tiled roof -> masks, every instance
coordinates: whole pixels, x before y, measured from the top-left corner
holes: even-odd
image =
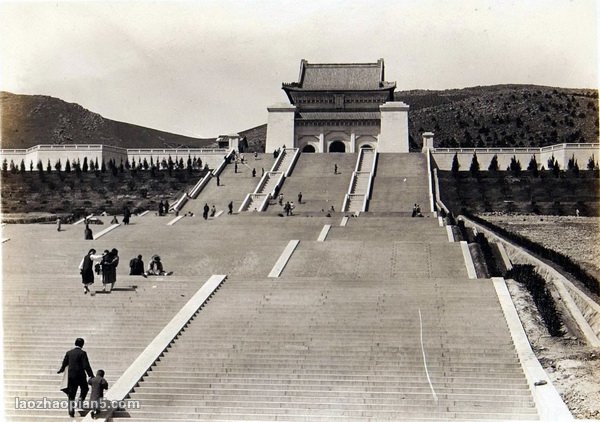
[[[299,115],[300,119],[305,120],[373,120],[380,119],[380,112],[300,112]]]
[[[384,67],[383,58],[374,63],[325,64],[310,64],[306,61],[302,60],[298,84],[283,84],[305,90],[377,90],[395,87],[395,83],[391,83],[383,81],[384,75]]]

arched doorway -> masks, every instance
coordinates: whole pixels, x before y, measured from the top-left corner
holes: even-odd
[[[316,151],[314,146],[309,144],[305,146],[304,147],[302,150],[303,153],[315,153]]]
[[[360,146],[360,149],[373,149],[373,146],[369,144],[364,144]]]
[[[329,152],[332,153],[344,153],[345,151],[345,145],[343,142],[339,141],[333,141],[329,146]]]

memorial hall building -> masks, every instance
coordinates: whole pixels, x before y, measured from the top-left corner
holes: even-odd
[[[297,82],[283,83],[282,88],[286,93],[289,103],[276,104],[268,108],[268,120],[266,146],[266,153],[284,147],[297,147],[303,152],[331,153],[336,152],[355,152],[362,148],[375,148],[380,152],[408,152],[408,105],[395,101],[394,94],[396,83],[385,81],[385,62],[381,59],[374,63],[322,64],[312,64],[302,59]]]

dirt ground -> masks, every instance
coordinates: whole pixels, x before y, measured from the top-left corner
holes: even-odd
[[[600,349],[587,346],[570,333],[561,338],[552,338],[545,328],[529,294],[524,287],[512,280],[507,280],[507,284],[525,330],[535,353],[575,418],[580,419],[600,419]],[[485,216],[489,221],[567,255],[578,261],[597,276],[600,272],[600,218],[586,218],[547,216]]]

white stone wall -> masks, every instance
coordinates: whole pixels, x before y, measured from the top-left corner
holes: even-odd
[[[497,155],[498,159],[499,169],[504,171],[509,166],[513,156],[520,161],[523,171],[527,168],[532,156],[534,155],[540,169],[542,165],[547,169],[548,167],[547,162],[553,154],[556,161],[557,160],[561,169],[567,168],[568,161],[574,156],[581,170],[587,169],[588,161],[593,154],[596,164],[600,154],[600,144],[560,144],[551,146],[539,148],[438,148],[432,150],[432,154],[437,165],[440,170],[451,170],[453,158],[457,153],[461,171],[468,171],[471,164],[474,152],[476,152],[481,171],[487,169],[494,155]]]
[[[288,104],[279,104],[269,107],[268,108],[268,118],[266,142],[266,152],[271,153],[279,148],[288,147],[292,147],[294,142],[294,118],[296,107]]]
[[[129,159],[130,163],[135,157],[136,164],[142,162],[144,158],[150,163],[151,159],[156,163],[160,162],[163,158],[168,160],[169,154],[174,161],[183,158],[185,166],[189,156],[199,158],[211,168],[216,168],[222,161],[227,151],[226,149],[198,149],[194,148],[186,149],[126,149],[112,146],[80,144],[76,145],[39,145],[26,149],[0,149],[0,164],[6,159],[8,164],[12,159],[17,168],[24,160],[26,171],[30,170],[30,162],[32,162],[35,170],[39,159],[45,169],[49,159],[53,170],[56,162],[60,159],[64,171],[67,158],[72,163],[78,160],[82,164],[86,156],[89,162],[97,160],[100,166],[104,159],[107,164],[109,160],[114,159],[117,165]]]
[[[380,106],[381,118],[381,130],[378,145],[378,151],[384,153],[409,153],[408,128],[408,114],[409,106],[402,102],[389,102]]]

